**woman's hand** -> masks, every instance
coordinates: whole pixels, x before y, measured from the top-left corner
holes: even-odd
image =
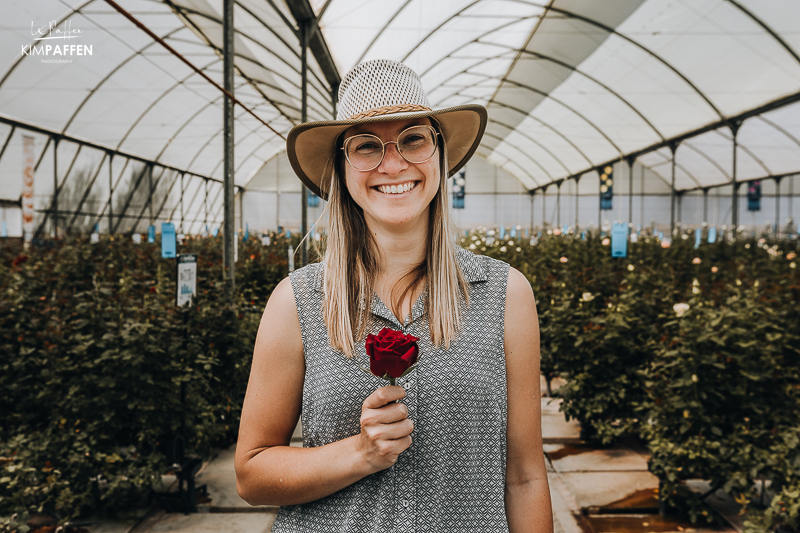
[[[409,448],[412,442],[411,433],[414,427],[413,422],[408,417],[408,409],[403,403],[393,403],[406,395],[405,390],[398,386],[387,386],[377,390],[364,400],[362,407],[362,412],[360,420],[361,432],[357,442],[357,448],[363,458],[376,472],[391,467],[397,460],[400,453]]]

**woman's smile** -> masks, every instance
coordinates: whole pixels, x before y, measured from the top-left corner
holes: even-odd
[[[374,186],[373,189],[387,195],[398,196],[404,195],[414,189],[419,181],[407,181],[397,184],[389,184]]]

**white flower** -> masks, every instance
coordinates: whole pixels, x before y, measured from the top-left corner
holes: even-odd
[[[790,268],[794,269],[796,268],[796,264],[795,262],[791,262],[789,266],[790,266]]]
[[[676,303],[673,307],[674,312],[676,313],[677,317],[682,317],[690,308],[689,304],[683,303]]]
[[[754,287],[758,287],[759,285],[759,281],[757,280],[755,280],[754,285]]]
[[[601,243],[602,243],[603,246],[608,246],[610,243],[610,239],[606,238],[604,238]]]
[[[593,301],[592,300],[596,297],[589,292],[583,292],[581,300],[587,302]]]
[[[743,285],[742,284],[741,280],[739,279],[736,280],[736,285],[739,286]]]
[[[698,378],[697,375],[693,374],[691,377],[692,381],[696,383],[698,382]]]
[[[517,247],[516,250],[517,252],[521,252],[522,251],[521,247]]]
[[[568,262],[568,258],[564,256],[563,255],[560,259],[561,264],[562,263],[566,263]]]
[[[631,264],[629,264],[627,268],[628,268],[629,271],[633,271],[635,270],[635,266]]]
[[[473,243],[474,244],[470,244],[469,247],[470,250],[475,250],[476,248],[475,244]]]
[[[507,250],[508,249],[504,246],[503,245],[500,249],[500,252],[506,252]]]
[[[508,240],[507,243],[508,245],[512,246],[514,245],[514,241],[512,240]]]
[[[701,259],[698,257],[697,257],[692,260],[693,264],[701,264]]]

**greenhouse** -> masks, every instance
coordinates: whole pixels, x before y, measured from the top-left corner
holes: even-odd
[[[478,104],[487,110],[485,129],[471,159],[446,182],[447,204],[458,247],[505,262],[525,276],[533,289],[541,337],[542,435],[556,531],[800,531],[800,276],[797,271],[800,206],[800,3],[795,0],[88,0],[4,0],[0,40],[0,481],[0,532],[88,531],[155,532],[164,514],[205,511],[227,522],[186,522],[179,531],[268,531],[280,505],[251,507],[236,495],[233,455],[260,322],[268,300],[287,275],[322,259],[332,236],[331,203],[304,186],[286,149],[291,130],[302,123],[341,120],[340,87],[353,67],[380,58],[402,63],[417,74],[433,110]],[[309,445],[299,425],[290,442]],[[213,484],[227,475],[227,490]]]

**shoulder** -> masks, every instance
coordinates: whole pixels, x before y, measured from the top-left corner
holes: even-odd
[[[456,258],[457,262],[468,282],[472,282],[487,281],[494,278],[499,278],[504,281],[510,265],[503,261],[488,256],[476,254],[457,245],[456,250]]]
[[[509,318],[526,320],[537,316],[535,300],[532,288],[528,279],[517,269],[510,267],[508,273],[508,278],[506,290],[506,316]]]

